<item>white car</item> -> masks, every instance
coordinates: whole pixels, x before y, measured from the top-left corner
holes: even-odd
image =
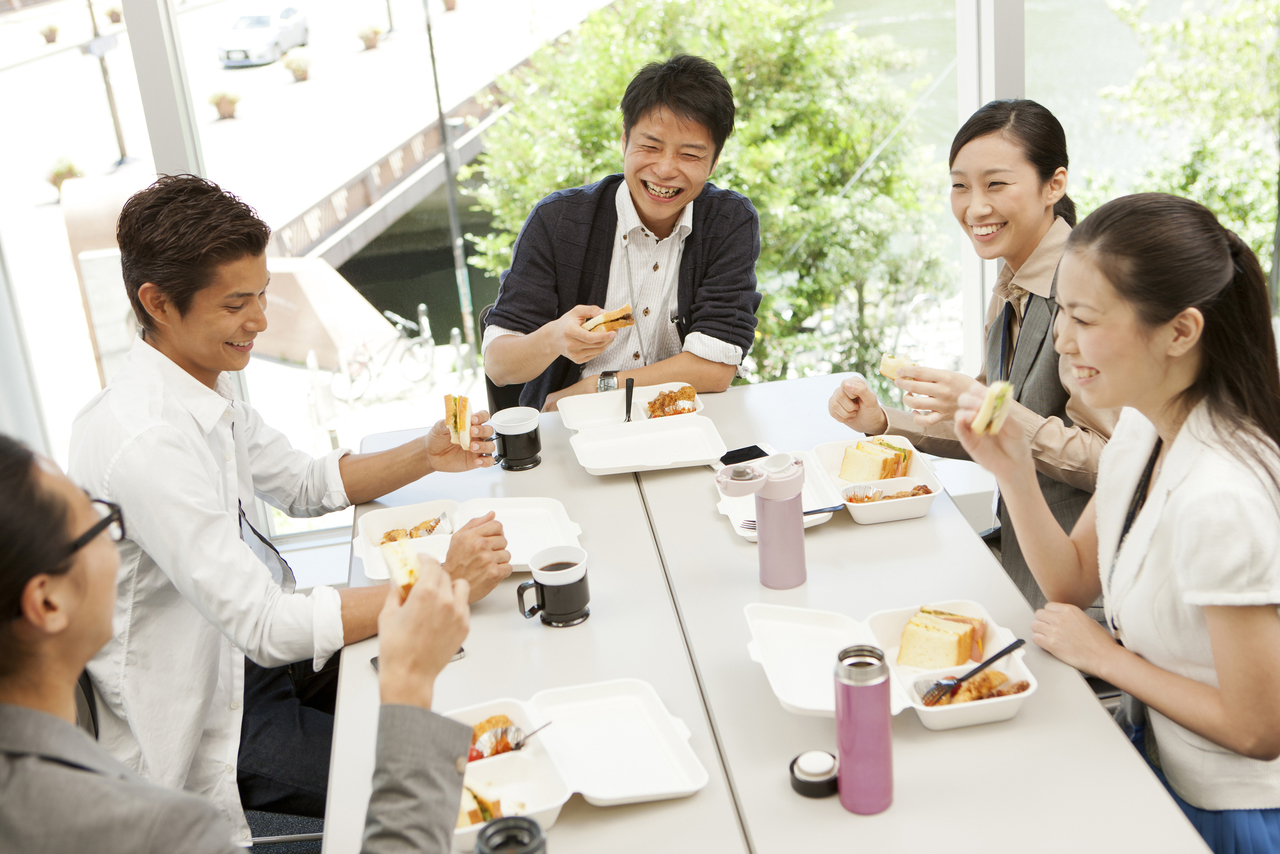
[[[309,37],[309,30],[306,15],[292,7],[285,7],[276,12],[257,12],[241,15],[221,39],[218,55],[224,67],[266,64],[279,60],[290,48],[307,45]]]

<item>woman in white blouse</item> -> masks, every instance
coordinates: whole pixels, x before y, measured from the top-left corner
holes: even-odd
[[[1025,434],[1007,425],[998,435],[975,435],[970,427],[980,401],[978,387],[962,397],[956,432],[969,454],[996,475],[1032,572],[1050,601],[1033,622],[1034,641],[1066,663],[1113,683],[1146,706],[1146,723],[1135,727],[1134,739],[1209,845],[1219,854],[1280,851],[1280,534],[1280,378],[1268,296],[1259,262],[1247,245],[1198,203],[1158,193],[1116,199],[1100,208],[1073,231],[1060,267],[1057,350],[1068,359],[1085,402],[1094,408],[1126,407],[1101,460],[1096,493],[1069,536],[1055,523],[1041,495]],[[1101,593],[1114,637],[1081,611]]]

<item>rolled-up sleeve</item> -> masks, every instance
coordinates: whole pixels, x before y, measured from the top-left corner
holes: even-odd
[[[228,511],[219,498],[225,489],[235,489],[235,484],[218,482],[226,474],[214,465],[208,448],[197,448],[175,428],[164,426],[151,428],[124,446],[113,461],[107,478],[112,499],[129,509],[125,523],[128,537],[148,554],[181,595],[250,659],[266,668],[309,659],[326,659],[342,644],[340,599],[332,588],[317,588],[309,594],[285,593],[266,567],[240,538],[239,519]],[[325,481],[330,460],[320,460],[318,480]]]
[[[349,504],[339,467],[339,460],[351,451],[342,447],[320,458],[315,458],[292,447],[285,435],[265,423],[253,408],[243,407],[243,431],[251,466],[254,490],[266,501],[291,516],[298,517],[322,515],[346,508]]]

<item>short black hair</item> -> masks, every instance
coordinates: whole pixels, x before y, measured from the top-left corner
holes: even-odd
[[[697,122],[707,128],[714,140],[716,160],[734,127],[735,108],[731,86],[717,67],[704,58],[681,54],[660,63],[656,62],[645,65],[628,85],[620,104],[623,115],[624,136],[628,139],[632,126],[656,109],[666,108],[682,119]]]
[[[143,284],[151,282],[172,301],[180,315],[185,315],[196,293],[211,283],[219,265],[264,253],[272,232],[251,207],[215,183],[193,175],[165,175],[127,200],[117,223],[117,240],[121,253],[122,271],[126,290],[139,324],[154,333],[155,323],[142,305],[137,293]]]

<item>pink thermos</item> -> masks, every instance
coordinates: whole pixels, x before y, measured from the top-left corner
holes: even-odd
[[[844,649],[839,653],[835,673],[836,724],[838,755],[838,788],[841,805],[850,812],[867,815],[882,812],[891,805],[893,796],[891,725],[888,670],[881,650],[874,646],[860,645]]]
[[[756,524],[761,585],[774,589],[791,589],[806,582],[802,493],[804,478],[803,462],[787,454],[774,454],[754,465],[735,465],[723,469],[717,477],[721,491],[728,496],[755,494]]]

